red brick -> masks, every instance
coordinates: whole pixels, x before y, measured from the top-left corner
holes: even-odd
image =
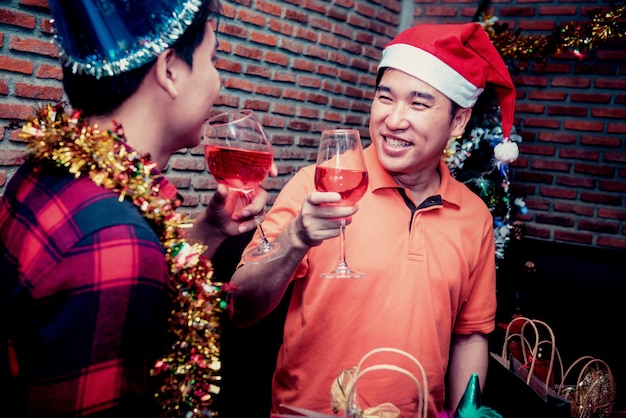
[[[20,4],[24,6],[28,6],[44,8],[44,9],[48,10],[48,4],[47,0],[20,0]]]
[[[619,223],[615,222],[611,222],[595,220],[591,221],[592,220],[582,218],[577,222],[578,229],[583,230],[597,232],[601,233],[616,234],[618,231]]]
[[[575,243],[580,244],[591,244],[593,241],[593,236],[590,234],[578,232],[560,230],[556,230],[553,237],[557,240]]]
[[[576,120],[564,120],[564,128],[574,130],[583,131],[602,132],[604,129],[604,124],[601,122],[590,121]]]
[[[584,188],[591,189],[595,188],[595,183],[594,179],[588,177],[576,176],[570,176],[562,175],[557,177],[556,184],[563,186],[574,187],[580,187]]]
[[[583,202],[587,202],[594,203],[610,205],[614,206],[618,206],[622,205],[622,201],[621,196],[614,195],[605,193],[601,193],[583,192],[580,196],[580,200]]]
[[[577,163],[574,167],[574,172],[577,173],[590,175],[602,177],[613,177],[615,173],[615,168],[610,166],[602,165],[595,165],[591,164]]]
[[[269,79],[271,75],[270,69],[266,67],[268,66],[259,65],[255,65],[249,64],[246,68],[245,74],[250,76],[254,76]]]
[[[601,236],[597,238],[597,244],[598,246],[609,247],[620,249],[626,249],[626,239],[624,239],[617,237],[609,237]]]
[[[2,153],[0,153],[0,166],[18,166],[22,165],[28,155],[28,151],[21,149],[22,150],[10,149],[4,149]]]
[[[563,101],[567,97],[567,93],[563,92],[555,91],[551,90],[547,91],[541,90],[533,90],[529,92],[529,98],[533,100],[557,101]]]
[[[346,70],[340,70],[339,75],[338,73],[338,78],[343,81],[348,82],[352,84],[356,84],[359,75],[352,71]]]
[[[591,217],[594,213],[594,206],[587,206],[579,204],[569,201],[554,201],[554,210],[557,212],[561,212],[570,213],[583,216]]]
[[[173,156],[170,160],[170,169],[178,170],[193,171],[202,171],[206,170],[206,164],[204,160],[199,158],[192,158],[181,156]]]
[[[626,210],[624,209],[599,208],[598,209],[598,217],[600,218],[604,218],[622,220],[626,221]]]
[[[579,117],[583,118],[588,116],[588,109],[584,107],[572,106],[556,106],[552,105],[548,107],[548,115],[555,116],[570,116]]]
[[[607,118],[626,119],[626,109],[620,109],[613,107],[594,107],[592,110],[591,116],[595,118]]]
[[[265,85],[260,85],[255,88],[254,92],[258,94],[274,97],[280,97],[282,92],[281,88]]]
[[[0,9],[0,23],[7,25],[10,25],[20,27],[27,29],[34,29],[36,21],[35,17],[29,14],[20,12],[13,10],[4,9]]]
[[[575,16],[578,12],[578,6],[538,6],[538,14],[542,16],[554,16],[558,17],[569,16]]]
[[[577,93],[572,93],[570,96],[571,101],[574,102],[594,103],[599,103],[608,104],[611,99],[611,95],[607,94]]]
[[[579,159],[584,160],[593,160],[595,161],[599,159],[599,152],[595,151],[591,151],[580,148],[563,148],[559,150],[559,156],[563,158]]]
[[[311,76],[304,76],[302,75],[298,77],[296,81],[298,85],[302,87],[314,88],[318,89],[321,85],[321,81],[319,78]]]
[[[63,91],[61,86],[56,87],[48,86],[39,86],[30,84],[22,83],[15,83],[15,94],[17,97],[21,97],[30,99],[34,99],[46,101],[60,101],[63,95]]]
[[[615,148],[621,147],[621,140],[616,137],[606,137],[585,135],[581,135],[580,141],[581,145],[586,145],[606,147],[617,147]]]
[[[517,172],[515,176],[516,180],[523,182],[540,183],[551,184],[554,176],[548,174],[536,173],[524,171],[525,172]]]
[[[244,9],[239,9],[236,13],[237,20],[242,22],[249,23],[256,26],[263,27],[265,26],[265,16],[259,13],[256,13],[250,10]]]
[[[599,190],[603,191],[607,191],[618,192],[626,193],[626,181],[625,181],[600,180],[602,181],[599,181]]]
[[[558,171],[567,172],[570,170],[571,164],[566,162],[557,161],[551,160],[536,160],[531,163],[531,169],[554,171]]]
[[[248,37],[248,30],[240,26],[235,25],[224,22],[220,22],[219,29],[219,33],[227,34],[227,35],[245,39]],[[220,51],[222,46],[223,41],[220,38]]]
[[[621,163],[626,163],[626,153],[622,152],[605,152],[604,155],[604,161],[610,162],[612,163],[616,162]]]
[[[292,20],[299,23],[306,23],[307,21],[307,14],[298,10],[290,9],[286,9],[283,15],[283,18],[288,20]],[[343,16],[344,16],[342,20],[346,21],[345,17],[345,13]],[[335,18],[337,18],[336,16],[335,14]]]
[[[564,144],[572,144],[576,143],[576,135],[563,133],[559,132],[541,132],[539,135],[539,140],[542,142],[550,142]]]
[[[256,111],[267,112],[270,108],[270,103],[265,100],[249,99],[245,99],[247,100],[244,100],[242,105],[244,108],[248,108]]]
[[[308,93],[307,96],[307,102],[314,103],[320,105],[324,105],[328,103],[329,103],[329,98],[327,95],[321,94]]]
[[[291,105],[279,104],[273,104],[271,107],[271,113],[275,114],[288,116],[292,117],[296,114],[296,110],[295,106]]]
[[[10,48],[15,51],[28,52],[56,58],[59,56],[59,47],[49,41],[45,41],[31,38],[11,37],[10,44]]]
[[[34,114],[32,106],[16,104],[0,103],[0,119],[9,119],[26,120],[31,118]]]
[[[547,228],[544,226],[534,225],[530,224],[526,226],[525,232],[525,236],[538,238],[547,239],[551,237],[551,229]]]
[[[560,121],[553,118],[524,118],[524,127],[546,128],[547,129],[560,129]]]
[[[286,88],[288,89],[283,89],[282,97],[286,99],[295,100],[302,102],[306,101],[307,99],[307,93],[301,89],[290,89]]]
[[[626,80],[615,77],[612,78],[602,79],[596,79],[594,84],[595,88],[600,89],[615,89],[626,90]]]
[[[254,88],[253,83],[244,80],[238,79],[227,79],[229,80],[224,80],[223,87],[230,89],[234,89],[243,91],[250,92],[254,91]]]
[[[325,12],[325,6],[323,3],[313,0],[302,0],[301,5],[304,9],[310,10],[317,13],[324,14]]]
[[[528,154],[535,155],[552,156],[556,155],[556,147],[552,146],[538,145],[533,145],[525,143],[519,144],[520,153],[525,155]]]
[[[541,187],[540,190],[541,195],[547,197],[561,199],[565,199],[572,200],[577,197],[577,191],[570,189],[566,189],[551,187]]]
[[[30,61],[13,58],[6,56],[0,56],[0,70],[8,71],[17,73],[26,74],[32,74],[34,69],[34,64]]]
[[[589,78],[581,77],[553,77],[551,85],[557,87],[580,88],[589,88],[591,85],[591,81]]]
[[[624,134],[626,133],[626,123],[609,123],[607,126],[607,132],[609,133]]]

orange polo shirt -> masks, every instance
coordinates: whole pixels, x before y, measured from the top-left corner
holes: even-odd
[[[483,201],[465,186],[453,178],[444,162],[440,162],[441,183],[435,197],[412,215],[392,177],[380,166],[374,149],[371,145],[365,151],[369,180],[368,191],[358,204],[359,208],[346,232],[346,251],[348,264],[355,270],[365,272],[367,276],[356,279],[322,279],[319,274],[333,270],[339,258],[339,239],[331,239],[310,250],[294,275],[294,287],[284,329],[284,341],[279,353],[273,383],[273,413],[283,404],[331,414],[330,386],[344,368],[357,365],[360,359],[372,349],[383,347],[399,348],[413,354],[426,369],[429,393],[429,417],[443,409],[445,376],[452,334],[488,333],[494,330],[496,305],[495,276],[495,252],[491,214]],[[411,409],[416,393],[415,384],[399,373],[381,373],[364,378],[357,386],[363,407],[392,402],[406,411]],[[306,195],[314,189],[314,166],[309,166],[300,170],[284,188],[264,220],[263,227],[269,237],[274,236],[290,222],[300,209]],[[401,365],[397,355],[389,358],[379,353],[368,365],[384,362]]]

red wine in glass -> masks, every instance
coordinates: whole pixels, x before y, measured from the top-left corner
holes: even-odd
[[[351,170],[322,167],[316,167],[315,178],[316,189],[319,191],[331,191],[338,192],[341,196],[341,200],[334,205],[353,205],[357,203],[366,192],[368,184],[368,179],[367,172],[362,170]]]
[[[226,185],[230,188],[244,192],[254,190],[268,176],[273,160],[272,152],[264,151],[244,150],[212,145],[206,145],[204,149],[208,170],[218,182]]]
[[[240,192],[246,205],[252,201],[254,191],[269,174],[273,161],[272,147],[262,125],[256,118],[252,110],[247,109],[224,112],[210,118],[204,123],[202,140],[208,170],[218,182]],[[272,260],[282,256],[284,252],[278,243],[270,243],[263,231],[259,217],[257,217],[257,226],[261,236],[259,245],[250,249],[243,254],[243,259],[248,262],[260,262]]]
[[[323,130],[318,152],[314,179],[316,190],[324,192],[338,192],[341,196],[341,200],[333,205],[354,205],[362,198],[368,188],[368,178],[359,131],[350,129]],[[338,266],[333,271],[321,274],[322,278],[358,278],[366,274],[352,270],[348,265],[346,258],[345,245],[345,233],[346,223],[343,217],[340,221],[340,250]]]

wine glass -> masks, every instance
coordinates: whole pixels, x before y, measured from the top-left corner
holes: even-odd
[[[360,200],[367,190],[368,178],[359,131],[351,129],[323,130],[318,151],[314,181],[317,190],[325,192],[332,191],[341,194],[341,200],[332,205],[346,206],[353,205]],[[340,260],[334,271],[322,274],[322,278],[356,278],[361,277],[365,274],[351,270],[346,261],[345,246],[345,232],[346,222],[345,218],[340,218]]]
[[[218,182],[240,192],[245,205],[249,204],[253,198],[253,192],[269,174],[273,161],[272,147],[262,125],[249,108],[240,110],[232,110],[218,114],[208,119],[203,126],[202,142],[208,170]],[[270,243],[261,226],[261,215],[255,217],[261,237],[259,245],[246,251],[243,255],[243,259],[248,262],[260,262],[273,260],[284,255],[279,243]]]

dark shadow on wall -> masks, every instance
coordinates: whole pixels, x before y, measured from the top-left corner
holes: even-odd
[[[222,387],[218,399],[219,418],[266,418],[270,416],[271,398],[271,379],[275,366],[277,353],[282,341],[283,325],[289,298],[287,294],[277,309],[271,314],[254,325],[244,328],[236,328],[225,314],[222,319],[221,332]],[[213,264],[216,280],[229,283],[244,248],[252,237],[252,233],[229,238],[220,246],[213,259]]]
[[[587,354],[603,360],[610,366],[615,379],[616,391],[615,411],[626,411],[626,362],[624,358],[623,332],[626,319],[626,251],[538,240],[525,238],[519,241],[512,241],[505,259],[498,269],[498,322],[506,324],[516,312],[528,317],[545,321],[553,329],[556,339],[556,345],[562,356],[565,369],[579,357]],[[501,353],[504,331],[500,326],[491,339],[491,352]]]

